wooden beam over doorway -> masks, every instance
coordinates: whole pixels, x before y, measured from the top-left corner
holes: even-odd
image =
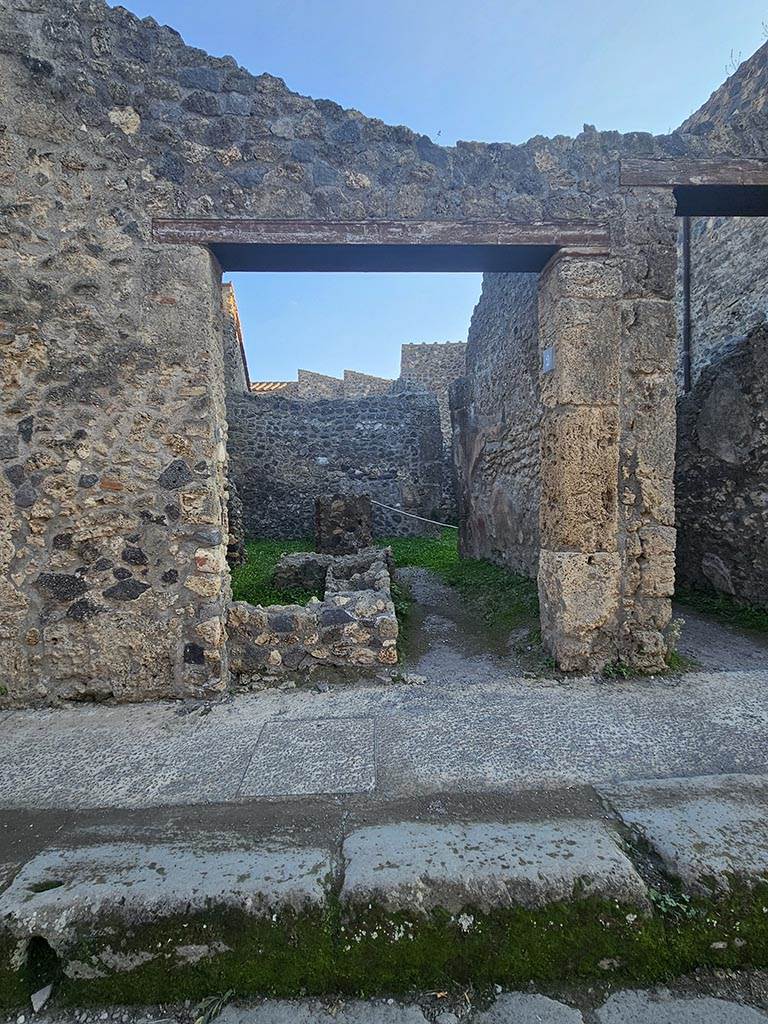
[[[648,159],[625,159],[620,161],[620,185],[625,186],[640,186],[670,188],[685,186],[768,186],[768,160],[746,159],[711,160],[673,159],[660,160]]]
[[[607,226],[590,222],[535,222],[522,224],[506,221],[379,221],[334,221],[226,219],[156,219],[152,226],[154,240],[162,243],[203,245],[209,247],[225,270],[398,271],[539,271],[560,247],[606,254],[611,242]]]

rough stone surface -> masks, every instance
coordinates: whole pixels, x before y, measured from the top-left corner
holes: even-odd
[[[692,391],[678,398],[678,432],[676,478],[676,504],[678,539],[677,576],[682,583],[701,589],[714,590],[760,606],[768,606],[768,329],[762,324],[743,337],[708,353],[709,363],[699,369]]]
[[[602,1007],[597,1010],[597,1024],[716,1024],[764,1024],[768,1017],[763,1011],[734,1002],[711,998],[676,998],[669,993],[628,991],[613,994]]]
[[[251,393],[262,396],[279,393],[280,397],[293,397],[305,400],[340,400],[402,393],[404,391],[433,392],[438,402],[443,449],[442,502],[439,513],[443,518],[456,516],[456,486],[452,455],[452,431],[449,401],[449,386],[464,373],[466,344],[462,342],[404,344],[401,350],[401,373],[395,381],[350,370],[344,370],[343,379],[303,369],[298,369],[296,382],[256,382],[250,386]],[[411,441],[418,444],[418,439],[414,436]],[[237,380],[236,387],[242,388]]]
[[[276,579],[282,585],[292,586],[310,584],[322,578],[324,590],[323,600],[311,599],[307,605],[255,607],[245,602],[234,602],[231,607],[228,622],[231,670],[243,679],[272,681],[288,673],[310,674],[323,667],[374,669],[397,663],[398,624],[391,595],[391,549],[367,548],[354,555],[328,557],[327,565],[322,555],[295,556],[285,559],[276,567]]]
[[[354,554],[372,544],[372,508],[369,494],[335,494],[319,496],[315,502],[315,543],[317,552],[338,555]]]
[[[248,536],[285,538],[308,537],[314,534],[314,509],[317,496],[340,491],[354,495],[367,494],[386,505],[403,508],[432,519],[441,502],[443,469],[441,437],[437,403],[432,394],[408,392],[396,395],[380,395],[351,399],[299,399],[231,393],[228,397],[230,471],[244,506],[244,529]],[[420,534],[426,531],[420,522],[374,506],[373,525],[376,536]]]
[[[542,995],[517,993],[501,993],[490,1009],[479,1013],[474,1017],[475,1024],[584,1024],[582,1014],[575,1009]]]
[[[126,927],[216,906],[244,909],[253,916],[264,916],[289,907],[295,910],[324,906],[333,865],[331,851],[276,844],[239,850],[203,850],[193,847],[112,843],[71,849],[48,849],[25,864],[8,889],[0,897],[0,919],[20,944],[33,935],[44,937],[55,951],[64,957],[85,930],[116,916]],[[146,951],[143,959],[163,956],[162,950]],[[77,965],[69,963],[67,972],[76,977]]]
[[[538,907],[564,899],[595,895],[641,905],[646,901],[645,885],[613,837],[596,822],[565,821],[515,824],[434,825],[408,822],[362,829],[347,836],[342,847],[345,866],[342,900],[351,906],[375,901],[391,911],[427,912],[437,906],[447,910],[517,906]]]
[[[376,782],[375,761],[375,729],[373,719],[358,718],[344,719],[335,718],[298,722],[270,722],[265,726],[240,788],[241,796],[257,797],[292,796],[315,794],[340,794],[373,791]]]
[[[662,860],[666,869],[689,887],[706,890],[713,886],[727,890],[733,880],[748,884],[764,880],[768,874],[768,790],[765,777],[727,776],[716,778],[627,782],[612,787],[603,787],[602,791],[627,824],[636,830]]]

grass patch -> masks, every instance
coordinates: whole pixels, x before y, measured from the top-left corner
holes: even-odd
[[[473,611],[495,632],[507,632],[538,617],[538,598],[536,581],[484,560],[464,559],[459,558],[457,531],[445,529],[438,538],[409,537],[387,539],[379,543],[391,546],[397,566],[416,566],[433,570],[447,583],[457,589],[472,607]]]
[[[304,589],[279,590],[274,587],[272,581],[275,566],[282,555],[296,552],[311,551],[315,548],[310,540],[277,540],[259,539],[246,541],[246,562],[242,565],[234,568],[231,573],[233,598],[239,601],[246,601],[254,605],[269,605],[306,604],[312,596],[322,597],[321,593]]]
[[[391,584],[391,594],[398,625],[397,651],[398,655],[398,662],[402,663],[407,652],[410,633],[413,604],[413,600],[409,589],[406,585],[393,580]]]
[[[719,592],[680,587],[675,594],[675,599],[678,603],[690,607],[696,611],[709,615],[724,623],[745,629],[768,633],[768,609],[738,602],[728,595]]]

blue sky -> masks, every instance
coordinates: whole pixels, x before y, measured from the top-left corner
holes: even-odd
[[[404,124],[448,146],[458,139],[520,142],[534,135],[577,134],[586,121],[600,129],[670,131],[702,103],[737,64],[766,40],[768,0],[643,0],[471,0],[216,0],[123,0],[130,11],[176,27],[187,42],[217,55],[230,54],[255,74],[265,71],[283,78],[293,91],[330,99],[392,124]],[[255,379],[291,379],[299,366],[338,375],[346,367],[395,377],[401,342],[463,339],[481,283],[478,275],[250,275],[233,275],[243,319],[252,374]]]

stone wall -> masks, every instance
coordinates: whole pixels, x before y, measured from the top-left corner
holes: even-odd
[[[537,274],[490,274],[484,276],[482,293],[473,315],[468,337],[465,381],[453,391],[453,435],[458,481],[461,552],[467,557],[486,558],[535,578],[538,569],[540,477],[539,427],[540,421]]]
[[[440,504],[442,481],[442,448],[436,399],[431,394],[416,393],[347,399],[290,400],[277,397],[230,396],[228,400],[230,469],[243,502],[246,535],[289,539],[313,536],[315,500],[318,495],[338,492],[367,493],[380,502],[431,517]],[[374,531],[377,536],[421,534],[425,528],[417,521],[374,507]]]
[[[225,385],[227,391],[248,392],[251,388],[243,335],[234,289],[232,285],[228,283],[222,286],[222,297],[224,316],[224,351]]]
[[[676,499],[678,534],[677,574],[679,583],[701,589],[715,589],[756,605],[768,606],[768,328],[761,324],[742,339],[733,340],[729,347],[721,347],[716,358],[699,371],[692,391],[678,400],[678,438],[676,476]]]
[[[311,598],[306,606],[252,606],[245,602],[233,602],[228,619],[232,671],[241,682],[264,686],[292,673],[305,678],[318,668],[334,668],[343,671],[380,669],[397,664],[398,624],[391,595],[392,549],[366,548],[355,554],[338,557],[327,555],[290,555],[277,565],[276,578],[289,588],[307,580],[322,579],[323,599]]]
[[[452,450],[452,429],[450,405],[450,389],[453,383],[465,374],[467,343],[459,342],[442,342],[429,344],[404,344],[401,349],[401,372],[395,387],[399,389],[424,389],[433,393],[437,398],[440,414],[440,421],[443,440],[444,468],[443,498],[439,516],[452,523],[457,521],[458,511],[457,482]]]
[[[669,612],[668,582],[673,468],[667,441],[674,434],[674,328],[667,314],[675,287],[675,228],[672,197],[663,191],[619,185],[620,158],[767,156],[768,50],[764,47],[671,137],[585,130],[574,139],[536,137],[521,145],[462,142],[451,148],[328,101],[299,96],[271,75],[252,76],[230,57],[216,58],[187,45],[173,30],[97,0],[8,0],[0,6],[0,196],[0,318],[3,460],[0,496],[0,657],[7,672],[2,701],[30,702],[64,696],[136,698],[201,693],[227,686],[223,617],[228,602],[223,330],[218,267],[204,249],[153,241],[153,216],[335,220],[600,221],[609,225],[614,286],[602,301],[622,316],[607,398],[617,411],[619,503],[617,608],[612,632],[615,653],[634,665],[660,667]],[[571,587],[544,636],[558,657],[561,637],[584,628],[568,618],[580,587]],[[566,479],[573,515],[588,520],[593,506],[575,479]],[[568,569],[589,583],[589,551]]]

